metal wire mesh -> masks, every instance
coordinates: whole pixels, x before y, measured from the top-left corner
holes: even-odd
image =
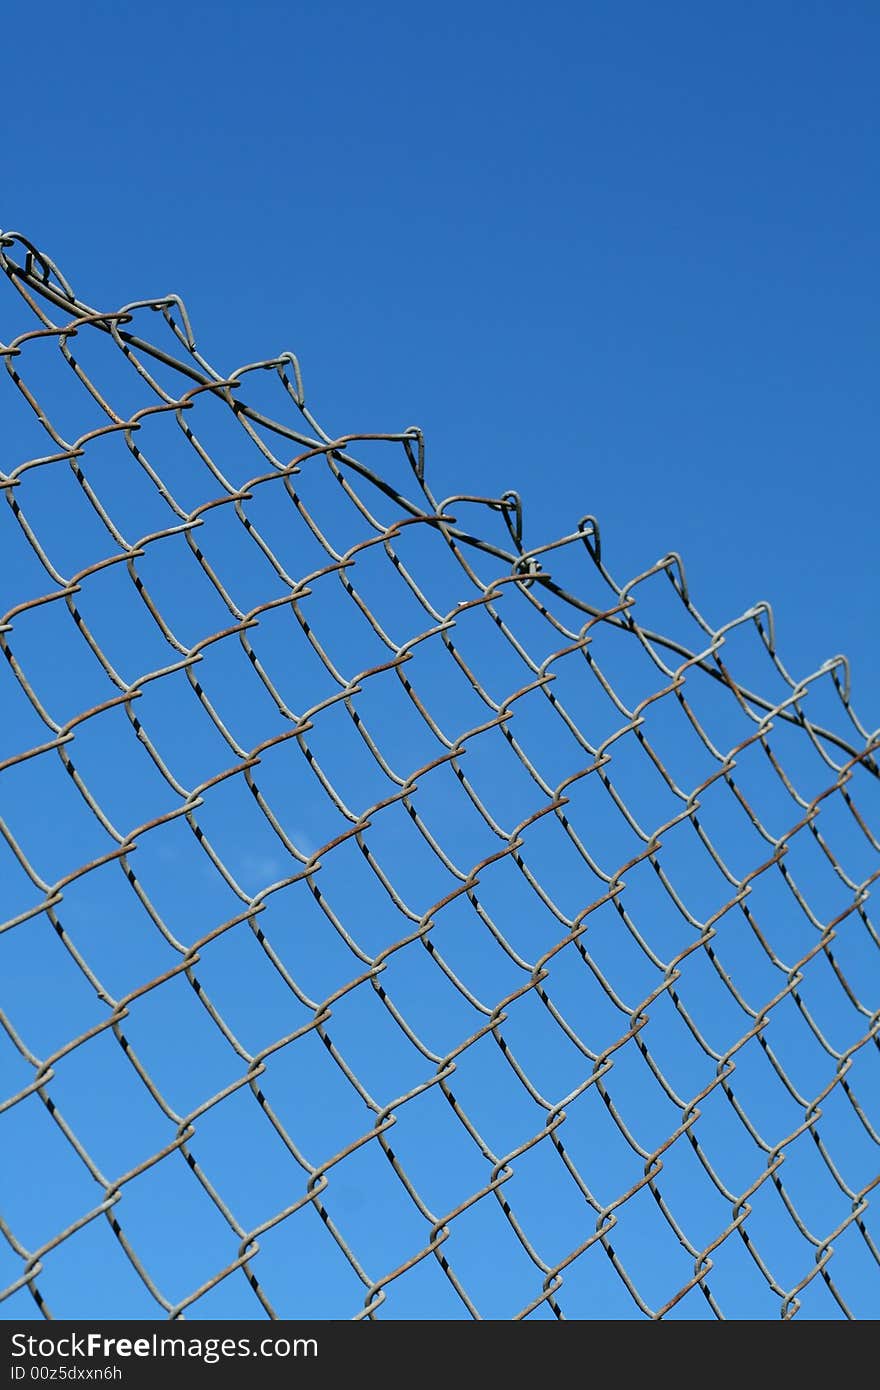
[[[877,736],[854,715],[843,656],[796,680],[783,667],[766,603],[715,629],[696,610],[675,553],[622,585],[607,570],[594,517],[548,546],[525,548],[519,497],[432,496],[420,433],[326,435],[306,406],[298,362],[289,352],[221,376],[198,352],[184,305],[175,295],[100,312],[79,301],[55,264],[21,236],[5,233],[0,476],[4,685],[0,687],[3,1023],[7,1215],[0,1275],[10,1317],[103,1312],[98,1266],[127,1289],[132,1315],[296,1316],[310,1291],[320,1316],[872,1316],[880,1312],[880,1261],[870,1197],[877,1184],[878,938],[867,903],[880,871]],[[34,1176],[46,1145],[52,1177]]]

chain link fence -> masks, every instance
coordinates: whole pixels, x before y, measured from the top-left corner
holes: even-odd
[[[845,657],[797,679],[781,663],[768,604],[715,628],[696,609],[677,553],[621,584],[611,575],[593,516],[547,546],[526,547],[519,496],[432,495],[420,430],[330,437],[310,412],[292,353],[220,375],[198,351],[184,304],[175,295],[99,311],[80,301],[56,265],[21,235],[0,235],[0,482],[5,500],[0,519],[0,951],[4,1212],[0,1280],[7,1316],[470,1318],[869,1317],[880,1314],[876,1204],[880,942],[868,908],[880,871],[880,740],[854,714]]]

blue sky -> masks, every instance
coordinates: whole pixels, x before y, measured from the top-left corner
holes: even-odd
[[[854,706],[869,730],[880,725],[876,519],[878,230],[876,57],[880,20],[870,4],[710,6],[453,4],[434,12],[400,4],[228,5],[42,7],[39,40],[16,39],[0,59],[8,124],[0,218],[54,255],[84,300],[106,307],[175,290],[185,297],[201,351],[222,371],[290,349],[301,357],[308,403],[330,432],[424,430],[432,493],[522,494],[525,545],[539,545],[595,513],[610,569],[622,581],[678,549],[697,605],[714,627],[769,599],[784,664],[800,677],[841,651],[851,658]],[[191,1174],[162,1165],[127,1203],[127,1219],[152,1268],[184,1294],[227,1258],[224,1232],[193,1202]],[[287,1315],[356,1306],[363,1292],[310,1208],[265,1240],[266,1284],[287,1285]],[[140,918],[122,945],[113,927],[131,890],[102,873],[71,887],[66,906],[121,991],[163,967],[164,947]],[[374,1142],[347,1163],[360,1170],[334,1191],[343,1225],[384,1269],[414,1247],[390,1173]],[[502,1279],[495,1264],[511,1232],[491,1203],[479,1203],[457,1229],[457,1256],[494,1316],[507,1316],[536,1292],[512,1256]],[[98,831],[67,806],[60,764],[35,759],[11,795],[24,837],[53,837],[60,856],[97,853]],[[178,825],[144,840],[138,863],[207,926],[233,910]],[[461,1198],[473,1158],[456,1126],[433,1114],[434,1093],[399,1143],[442,1207]],[[243,1002],[234,984],[258,966],[236,931],[203,970],[256,1048],[283,1030],[290,998],[265,981]],[[298,1095],[310,1140],[321,1153],[351,1137],[350,1091],[326,1102],[339,1077],[321,1048],[280,1086]],[[91,745],[84,725],[76,756],[126,826],[144,819],[154,790],[113,779],[129,731],[121,718]],[[58,1083],[70,1108],[119,1168],[131,1159],[89,1106],[99,1065],[110,1096],[120,1059],[102,1034],[94,1063],[79,1048]],[[259,829],[242,830],[245,796],[231,790],[204,808],[208,831],[257,887],[279,868]],[[235,1097],[203,1120],[204,1163],[247,1208]],[[29,502],[68,573],[87,557],[92,532],[62,527],[53,473],[28,474]],[[397,1285],[392,1316],[457,1316],[462,1311],[430,1259]],[[90,1025],[95,1001],[59,963],[50,1028],[31,1044],[38,1055]],[[324,795],[294,789],[281,770],[276,788],[290,833],[307,855],[330,832]],[[138,1280],[104,1276],[103,1221],[78,1236],[107,1311],[155,1311]],[[143,699],[175,759],[197,768],[216,755],[203,720],[185,729],[156,688]],[[592,1253],[570,1271],[573,1307],[610,1317],[633,1314],[621,1284],[594,1271]],[[356,1054],[376,1027],[375,1054],[395,1077],[397,1041],[378,1038],[388,1018],[355,991],[334,1024]],[[508,1074],[488,1048],[461,1084],[506,1138]],[[211,619],[182,585],[171,546],[149,574],[194,641]],[[548,1211],[538,1157],[518,1200],[555,1250],[575,1219],[561,1197]],[[180,981],[187,1045],[214,1091],[234,1078],[230,1051],[204,1018],[203,1053]],[[250,685],[218,645],[206,665],[237,729],[255,720]],[[40,948],[15,930],[6,964],[37,1032],[46,1024],[33,962]],[[412,970],[397,986],[439,1047],[454,1006]],[[182,1076],[174,1026],[144,1003],[142,1028],[153,1063],[172,1089]],[[56,1132],[16,1108],[20,1149],[50,1190]],[[79,1176],[44,1201],[35,1244],[84,1205],[88,1183]],[[218,521],[212,524],[245,606],[258,602],[270,576],[239,557]],[[63,1245],[46,1276],[61,1308],[94,1309]],[[63,658],[65,718],[99,696],[80,654]],[[660,1297],[667,1231],[622,1249]],[[368,891],[339,853],[329,873],[340,913],[349,920]],[[413,894],[424,884],[397,825],[374,833]],[[290,1156],[269,1146],[259,1155],[267,1209],[281,1206]],[[434,809],[458,863],[476,842],[439,786]],[[326,943],[286,962],[326,994],[337,960]],[[108,467],[100,476],[133,527],[147,501]],[[535,858],[576,903],[580,889],[554,848],[535,844]],[[732,1310],[770,1316],[730,1269],[719,1275]],[[203,1316],[242,1316],[228,1280],[205,1299]],[[787,1222],[768,1210],[766,1239],[798,1267]],[[54,685],[37,628],[19,638],[38,678]],[[322,751],[344,781],[348,755],[341,731],[328,724]],[[108,586],[88,614],[108,634],[122,609]],[[514,807],[516,783],[490,755],[482,775]],[[333,594],[320,618],[346,644],[357,640]],[[147,1105],[131,1126],[156,1149],[168,1136]],[[426,676],[458,720],[460,695],[424,656]],[[31,580],[10,548],[0,566],[4,591]],[[711,900],[710,873],[684,861],[694,897]],[[386,712],[383,735],[409,757],[408,731]],[[619,846],[601,815],[592,832],[610,863]],[[537,1071],[567,1064],[549,1040],[532,1057]],[[815,1201],[822,1184],[803,1159],[802,1202]],[[119,660],[135,662],[140,635],[118,632]],[[499,887],[498,908],[520,922],[514,887]],[[669,1181],[681,1201],[694,1188],[669,1158]],[[491,953],[470,963],[481,980],[502,969]],[[616,1162],[610,1138],[597,1161],[611,1183]],[[185,1253],[167,1236],[182,1224],[195,1233]],[[650,888],[637,879],[630,894],[650,914]],[[134,1103],[127,1070],[118,1076],[120,1106]],[[821,897],[820,869],[810,861],[801,872]],[[582,1110],[583,1144],[603,1123]],[[367,797],[367,772],[354,771],[352,795]],[[442,590],[442,563],[420,561]],[[528,1051],[531,1023],[510,1024]],[[257,1201],[241,1219],[254,1225],[266,1213]],[[251,742],[276,729],[269,710]],[[695,1223],[714,1215],[691,1195]],[[659,1037],[678,1059],[675,1028]],[[737,1151],[719,1119],[716,1141]],[[50,827],[40,804],[58,804]],[[160,1192],[164,1226],[151,1218]]]
[[[8,47],[2,76],[13,129],[4,151],[4,219],[56,253],[79,285],[115,303],[137,294],[184,292],[201,336],[223,366],[293,347],[303,357],[311,399],[364,430],[419,424],[427,431],[433,476],[456,488],[477,470],[488,492],[516,488],[526,497],[528,535],[538,544],[588,510],[600,515],[622,572],[675,547],[686,554],[695,590],[719,622],[761,598],[772,599],[792,665],[810,670],[841,649],[854,658],[857,702],[876,713],[880,695],[869,616],[878,604],[872,493],[877,439],[877,107],[873,78],[879,21],[873,5],[572,4],[524,5],[364,6],[313,4],[47,7],[39,51]]]

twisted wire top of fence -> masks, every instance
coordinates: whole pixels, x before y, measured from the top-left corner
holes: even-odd
[[[54,263],[21,235],[1,233],[0,424],[0,646],[7,661],[0,691],[0,945],[4,1147],[11,1157],[0,1280],[10,1313],[140,1315],[521,1317],[878,1315],[880,1266],[872,1193],[877,1184],[878,938],[868,900],[880,873],[880,737],[856,717],[843,655],[798,679],[783,666],[768,603],[714,628],[695,606],[676,552],[620,584],[608,567],[594,516],[545,546],[527,547],[519,495],[432,494],[420,430],[329,436],[311,413],[292,352],[220,375],[199,352],[184,303],[174,295],[99,311],[82,302]]]

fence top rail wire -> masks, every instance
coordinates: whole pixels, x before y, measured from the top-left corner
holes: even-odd
[[[228,400],[239,415],[309,449],[327,452],[388,497],[411,516],[430,521],[443,513],[425,483],[425,445],[422,433],[415,425],[399,433],[330,438],[306,408],[300,365],[293,351],[246,365],[225,379],[198,353],[187,309],[179,295],[132,302],[107,315],[80,301],[54,262],[19,233],[0,231],[0,266],[6,275],[69,315],[73,334],[79,323],[87,324],[162,363]],[[576,538],[570,535],[526,552],[522,544],[522,501],[513,490],[499,499],[461,497],[454,500],[474,500],[502,513],[515,547],[511,550],[447,523],[443,532],[452,539],[509,563],[516,574],[525,574],[578,611],[631,631],[634,619],[591,605],[555,583],[551,575],[543,572],[539,557]],[[827,663],[826,669],[845,672],[844,702],[862,742],[857,746],[834,732],[812,723],[797,708],[789,709],[737,684],[740,696],[757,709],[773,713],[776,718],[801,724],[850,756],[862,756],[864,765],[880,778],[880,765],[863,748],[873,737],[857,719],[849,703],[850,672],[847,657],[838,654]],[[347,451],[345,445],[360,438],[402,442],[428,505],[427,509],[403,495]],[[278,370],[311,433],[297,430],[228,395],[247,372]],[[182,360],[122,327],[138,308],[160,312],[190,359]],[[642,637],[686,661],[695,662],[713,678],[728,683],[732,677],[670,636],[643,629]],[[782,668],[776,653],[773,605],[761,601],[744,615],[755,622],[775,664],[793,691],[799,684]],[[577,534],[606,583],[619,597],[623,592],[602,565],[599,523],[595,517],[583,516],[577,524]],[[675,560],[678,578],[668,566],[666,571],[683,601],[708,636],[718,637],[690,604],[682,558],[676,554],[664,556],[661,566]],[[24,258],[17,261],[9,250],[22,246]],[[292,390],[286,372],[293,374],[294,386]]]
[[[623,584],[608,569],[595,516],[545,545],[526,546],[520,495],[433,494],[420,429],[328,435],[307,407],[299,361],[291,351],[221,374],[199,352],[185,303],[174,294],[99,311],[79,298],[56,264],[23,235],[0,232],[0,267],[27,322],[0,339],[10,424],[0,403],[0,551],[15,540],[43,578],[34,592],[15,561],[0,593],[0,640],[15,701],[0,702],[0,833],[9,890],[0,877],[0,942],[12,962],[0,1020],[20,1083],[0,1100],[10,1151],[34,1158],[45,1123],[74,1167],[58,1202],[18,1181],[1,1224],[0,1297],[49,1317],[70,1315],[63,1252],[103,1238],[134,1284],[130,1305],[178,1319],[218,1306],[270,1317],[297,1315],[312,1283],[325,1316],[382,1316],[550,1316],[639,1315],[745,1317],[770,1306],[785,1319],[827,1307],[846,1318],[880,1313],[880,1262],[871,1196],[880,1179],[869,1099],[877,1093],[880,937],[867,909],[880,869],[876,808],[880,739],[855,714],[844,655],[797,679],[781,662],[769,603],[714,628],[693,603],[682,558],[672,551]],[[97,1099],[100,1121],[87,1121],[69,1077],[108,1048],[163,1130],[110,1159],[130,1116]],[[162,963],[113,962],[86,929],[88,894],[129,925],[143,917]],[[271,1197],[257,1175],[224,1170],[211,1149],[211,1126],[234,1112],[244,1168],[264,1141],[281,1146],[288,1176]],[[196,1256],[196,1225],[157,1235],[177,1169],[207,1207],[222,1257]],[[240,1005],[251,983],[221,953],[245,942],[286,1003],[257,1023]],[[274,1251],[315,1218],[340,1267],[330,1279],[316,1249],[295,1279]],[[309,1124],[320,1073],[358,1110],[349,1132]],[[224,754],[202,765],[179,734],[186,696]],[[183,1000],[188,1019],[169,1064],[147,1019]],[[272,851],[245,852],[227,832],[246,804]],[[133,739],[166,798],[151,804],[125,762]],[[195,1029],[205,1027],[231,1069],[220,1078],[199,1063]],[[690,639],[640,620],[670,598]],[[473,1244],[488,1222],[499,1253],[488,1278]],[[88,1019],[69,1010],[65,969],[89,994]],[[151,639],[125,648],[131,602],[150,627]],[[345,1175],[365,1173],[367,1214],[345,1198]],[[247,698],[221,667],[233,650],[246,658]],[[286,1064],[310,1057],[295,1086],[298,1113],[279,1079]],[[60,764],[76,810],[46,790]],[[364,459],[396,446],[404,462],[380,471]],[[213,621],[188,593],[198,580],[211,595]],[[143,514],[125,489],[129,477],[150,494]],[[443,1159],[448,1125],[466,1158]],[[750,634],[748,684],[733,674]],[[214,446],[215,406],[233,432]],[[137,531],[154,502],[165,523]],[[150,856],[169,845],[162,873]]]

